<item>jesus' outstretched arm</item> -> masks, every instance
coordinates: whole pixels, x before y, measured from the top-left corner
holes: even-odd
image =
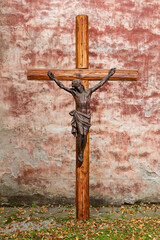
[[[98,83],[100,84],[98,84],[89,90],[91,90],[91,94],[92,93],[98,89],[105,84],[106,81],[109,80],[110,77],[115,73],[116,69],[117,68],[114,68],[110,69],[110,70],[107,76]]]
[[[55,81],[58,86],[63,89],[72,94],[72,90],[71,89],[64,86],[59,80],[55,78],[54,74],[50,71],[48,71],[47,75],[48,75],[50,79]]]

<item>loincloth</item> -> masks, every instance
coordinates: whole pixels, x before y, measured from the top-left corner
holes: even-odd
[[[88,114],[80,112],[76,110],[72,110],[69,114],[72,116],[73,116],[71,123],[72,127],[72,134],[76,137],[79,132],[82,135],[87,135],[89,131],[90,126],[92,125],[90,123],[91,115],[89,112]]]

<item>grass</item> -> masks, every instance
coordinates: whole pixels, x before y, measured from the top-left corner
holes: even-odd
[[[149,210],[153,213],[157,211],[159,212],[160,206],[152,205],[134,205],[132,206],[123,206],[116,210],[117,211],[111,209],[111,212],[105,215],[97,217],[92,216],[89,220],[85,221],[79,221],[75,219],[74,213],[69,213],[69,215],[65,217],[57,218],[59,217],[50,218],[51,224],[49,228],[45,229],[33,230],[27,231],[23,231],[18,230],[11,234],[1,234],[0,239],[4,240],[8,239],[9,240],[14,239],[18,240],[29,239],[42,239],[49,240],[53,239],[76,240],[87,240],[91,239],[96,240],[114,240],[127,239],[132,240],[143,239],[150,240],[148,239],[156,240],[160,239],[160,215],[154,216],[145,215],[145,210]],[[11,224],[12,222],[19,221],[19,215],[11,214],[7,220],[7,224]],[[139,218],[137,214],[142,213],[143,212],[143,217]],[[38,218],[39,222],[45,219],[45,214],[43,218]],[[96,212],[97,211],[101,212],[102,208],[97,208]],[[117,218],[117,213],[120,214]],[[114,213],[116,217],[113,218]],[[70,212],[71,209],[67,210]]]
[[[22,232],[18,231],[13,234],[7,234],[3,235],[1,239],[60,239],[73,239],[77,240],[90,239],[95,239],[99,240],[110,239],[116,240],[123,239],[160,239],[160,217],[154,218],[136,219],[118,219],[114,220],[102,218],[93,219],[89,221],[83,221],[79,222],[73,218],[57,219],[56,223],[53,224],[52,228],[42,230],[30,231],[26,231]]]

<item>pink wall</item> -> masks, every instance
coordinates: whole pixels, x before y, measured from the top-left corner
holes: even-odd
[[[75,17],[79,14],[87,14],[89,18],[89,30],[90,68],[107,68],[115,67],[119,69],[139,69],[139,82],[109,82],[93,95],[91,108],[92,112],[92,125],[90,133],[90,195],[92,202],[96,200],[102,203],[132,203],[138,200],[149,201],[160,201],[160,102],[159,98],[160,88],[160,45],[160,2],[156,0],[75,0],[56,1],[52,0],[11,0],[2,0],[0,33],[1,39],[0,57],[1,61],[0,81],[1,85],[0,92],[0,200],[5,201],[18,200],[52,202],[59,200],[63,197],[70,201],[74,199],[75,193],[75,140],[71,133],[69,110],[74,110],[74,102],[70,95],[57,87],[54,82],[31,82],[27,81],[26,73],[28,68],[48,68],[71,69],[75,68]],[[71,84],[63,82],[68,86]]]

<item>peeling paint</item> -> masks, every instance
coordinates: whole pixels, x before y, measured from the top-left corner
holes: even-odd
[[[111,203],[133,203],[138,200],[160,202],[159,190],[160,178],[160,143],[159,139],[160,133],[159,123],[160,115],[160,103],[159,99],[160,87],[159,83],[160,75],[159,41],[160,37],[159,23],[160,7],[160,2],[155,0],[134,1],[128,0],[97,1],[93,0],[85,1],[64,1],[62,6],[61,1],[30,0],[18,1],[6,1],[2,0],[0,34],[1,38],[0,49],[1,70],[0,75],[1,86],[0,94],[0,198],[6,201],[15,199],[25,201],[47,202],[58,201],[62,198],[72,202],[75,196],[75,140],[71,134],[71,119],[68,113],[76,106],[69,94],[60,89],[52,82],[28,82],[26,75],[28,68],[44,68],[75,69],[75,16],[79,14],[87,14],[89,18],[89,54],[90,68],[107,68],[116,67],[120,69],[139,69],[139,82],[108,82],[98,91],[94,94],[91,102],[92,124],[90,131],[90,192],[91,202]],[[68,88],[72,85],[68,82],[63,82]],[[94,81],[90,86],[96,85]]]

